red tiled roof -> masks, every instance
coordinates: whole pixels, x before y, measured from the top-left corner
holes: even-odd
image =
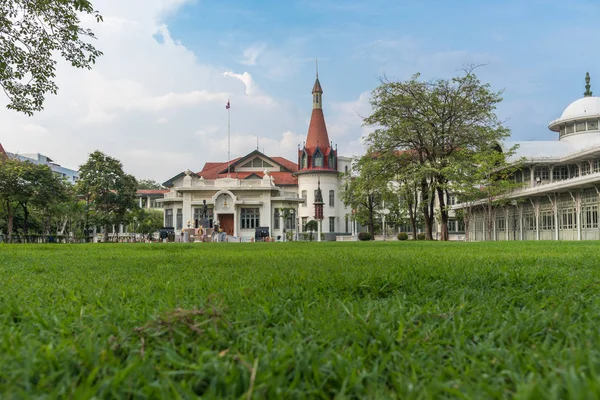
[[[330,145],[325,121],[324,117],[323,110],[319,108],[313,108],[305,146],[305,147],[310,154],[312,154],[318,145],[323,153]]]
[[[298,170],[298,166],[296,162],[294,162],[282,157],[271,157],[271,159],[272,159],[287,169],[293,172],[295,172]]]
[[[136,191],[137,194],[164,194],[169,192],[171,190],[167,189],[141,189]]]
[[[292,173],[298,170],[297,164],[283,157],[268,157],[290,171],[274,172],[268,172],[273,177],[275,185],[297,185],[297,178],[292,175]],[[203,170],[197,173],[198,176],[201,176],[205,179],[214,179],[227,177],[227,162],[207,162],[204,166]],[[245,179],[253,175],[255,175],[261,178],[265,175],[263,171],[239,172],[231,171],[231,177],[239,179]],[[230,161],[230,165],[231,165],[245,157],[240,157]]]
[[[8,156],[3,147],[1,143],[0,144],[0,159],[2,159],[8,157]]]

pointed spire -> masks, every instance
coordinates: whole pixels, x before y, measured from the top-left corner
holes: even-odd
[[[584,93],[584,97],[590,97],[592,96],[592,92],[590,90],[591,87],[590,82],[590,77],[589,72],[586,72],[586,75],[585,80],[586,84],[585,86],[586,90]]]
[[[318,79],[318,59],[314,60],[316,61],[316,79]]]
[[[323,92],[322,88],[319,81],[318,72],[318,60],[316,60],[316,79],[315,83],[313,87],[312,94],[318,93],[322,94]]]

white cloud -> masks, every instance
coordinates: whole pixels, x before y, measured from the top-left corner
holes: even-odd
[[[288,157],[294,155],[296,144],[291,144],[291,149],[283,149],[280,143],[289,144],[290,136],[281,133],[293,128],[299,121],[292,106],[281,102],[261,91],[249,72],[238,74],[229,69],[212,65],[208,59],[201,59],[172,36],[168,26],[164,24],[165,17],[174,14],[186,0],[132,0],[117,2],[110,0],[96,0],[93,5],[103,14],[104,22],[100,24],[87,20],[99,40],[93,42],[104,54],[91,71],[75,69],[63,62],[59,62],[57,72],[58,96],[47,96],[44,111],[30,118],[5,108],[5,98],[0,97],[1,142],[7,151],[25,153],[44,153],[66,167],[76,168],[85,162],[89,153],[98,150],[121,160],[127,172],[142,177],[164,180],[188,168],[199,170],[207,160],[223,160],[226,156],[227,121],[226,102],[231,99],[231,133],[237,157],[255,149],[255,137],[259,136],[266,147]],[[261,50],[259,45],[254,52],[248,52],[248,61],[256,62]]]
[[[253,66],[256,65],[257,59],[261,53],[265,50],[266,46],[264,43],[255,43],[244,50],[243,54],[243,58],[240,62],[241,64]]]
[[[244,74],[237,74],[230,71],[226,71],[225,73],[224,71],[224,76],[234,78],[240,81],[244,84],[245,88],[245,94],[248,95],[252,95],[255,89],[255,84],[253,81],[252,76],[247,72],[242,73]]]

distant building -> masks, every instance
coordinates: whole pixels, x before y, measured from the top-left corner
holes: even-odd
[[[170,189],[138,189],[136,194],[140,208],[151,209],[162,209],[162,204],[156,200],[163,199],[165,194],[169,193]]]
[[[590,88],[589,73],[585,78],[586,83],[584,96],[568,105],[559,118],[550,122],[548,126],[558,140],[508,142],[503,145],[508,148],[515,144],[520,145],[511,160],[524,159],[523,167],[512,176],[515,182],[524,184],[522,188],[513,192],[508,196],[513,202],[496,209],[490,221],[481,206],[475,208],[469,229],[469,237],[470,241],[493,240],[600,240],[599,214],[600,202],[600,97],[593,97]],[[458,209],[465,207],[460,204],[454,207]],[[491,233],[487,228],[491,222]]]
[[[75,183],[79,178],[79,172],[62,166],[56,163],[49,157],[38,153],[34,154],[15,154],[10,152],[5,154],[9,155],[7,156],[23,161],[27,161],[38,164],[47,165],[53,172],[55,174],[65,179],[71,183]],[[0,153],[4,152],[0,144]]]
[[[320,192],[324,201],[322,216],[322,230],[325,240],[335,240],[336,236],[355,234],[356,226],[350,218],[351,212],[342,202],[342,189],[345,182],[344,174],[350,167],[352,158],[339,156],[329,139],[322,107],[322,88],[318,76],[313,87],[312,112],[306,142],[298,148],[297,159],[293,161],[282,157],[269,156],[255,149],[242,157],[227,161],[207,162],[200,172],[184,171],[162,184],[170,189],[160,201],[164,210],[164,226],[174,228],[178,232],[187,227],[196,227],[202,221],[203,203],[207,204],[207,219],[205,228],[212,228],[217,225],[230,236],[242,240],[248,240],[255,237],[255,230],[268,229],[270,236],[282,238],[289,234],[300,237],[307,222],[315,218],[315,203]]]

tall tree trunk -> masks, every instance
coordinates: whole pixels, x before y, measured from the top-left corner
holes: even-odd
[[[426,179],[421,179],[421,191],[423,212],[424,216],[425,228],[425,232],[426,240],[432,240],[433,210],[431,199],[431,195],[429,185]]]
[[[27,242],[29,242],[28,233],[28,221],[29,213],[28,208],[26,203],[20,203],[21,206],[23,210],[23,216],[24,214],[23,223],[23,233],[25,237]]]
[[[103,242],[106,243],[108,243],[109,239],[109,225],[105,225],[104,228],[104,238]]]
[[[13,224],[14,220],[14,214],[9,200],[6,200],[7,220],[8,241],[8,243],[12,243]]]
[[[445,204],[445,191],[441,188],[438,187],[437,190],[439,204],[441,221],[440,231],[440,235],[439,239],[442,241],[448,241],[449,237],[448,230],[448,211]]]
[[[374,208],[372,195],[369,195],[368,198],[369,219],[368,224],[368,228],[371,236],[371,240],[374,240],[375,231],[374,230]]]

